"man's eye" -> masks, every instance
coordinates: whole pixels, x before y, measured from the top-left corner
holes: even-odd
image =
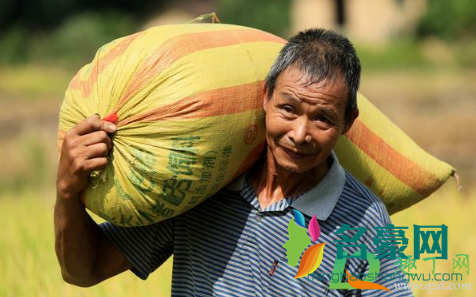
[[[322,122],[326,123],[330,123],[330,121],[327,117],[323,116],[319,116],[317,117],[313,120]]]
[[[283,105],[285,106],[281,106],[281,109],[286,112],[288,113],[292,113],[293,112],[293,108],[292,107],[288,105]]]

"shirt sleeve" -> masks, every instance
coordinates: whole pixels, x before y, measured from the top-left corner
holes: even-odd
[[[144,280],[173,254],[174,230],[174,217],[167,220],[147,226],[133,227],[120,227],[107,222],[98,225],[102,231],[115,247],[129,260],[133,267],[131,270],[135,275]]]

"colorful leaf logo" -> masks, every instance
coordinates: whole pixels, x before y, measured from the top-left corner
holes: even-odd
[[[325,243],[318,243],[320,244],[315,244],[305,250],[301,258],[300,265],[297,273],[294,278],[300,278],[306,276],[311,273],[315,271],[320,265],[322,261],[323,257]],[[308,226],[308,231],[312,239],[313,244],[320,236],[321,230],[317,219],[315,214],[311,219]],[[293,209],[295,221],[301,227],[305,228],[305,220],[303,214],[297,210]]]
[[[298,225],[304,228],[305,228],[305,220],[303,215],[300,211],[293,209],[295,221]]]
[[[321,233],[321,230],[315,215],[314,215],[310,221],[308,228],[309,233],[311,237],[313,243],[318,239]]]
[[[313,272],[319,267],[322,261],[325,243],[320,243],[312,246],[307,249],[304,253],[301,259],[300,265],[297,273],[294,278],[299,278],[304,277]]]

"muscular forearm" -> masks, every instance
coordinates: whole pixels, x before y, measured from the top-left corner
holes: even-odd
[[[100,232],[99,228],[86,211],[79,198],[80,197],[66,197],[58,192],[55,207],[54,221],[55,231],[55,247],[56,253],[61,269],[64,280],[72,284],[80,286],[91,286],[98,282],[93,277],[94,268],[97,258],[98,245],[100,244]]]
[[[66,133],[63,141],[57,176],[57,197],[54,217],[55,239],[55,249],[64,280],[72,284],[80,286],[91,286],[129,268],[130,264],[110,245],[100,229],[88,214],[80,198],[80,193],[86,189],[89,183],[89,176],[92,171],[104,169],[108,163],[107,157],[112,147],[112,141],[107,133],[114,133],[116,128],[113,124],[99,120],[99,115],[95,114],[79,123]]]

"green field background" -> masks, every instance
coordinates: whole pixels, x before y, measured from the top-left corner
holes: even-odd
[[[172,266],[170,260],[143,282],[129,271],[91,288],[79,288],[67,284],[62,280],[54,249],[53,212],[55,197],[55,179],[58,156],[56,145],[58,114],[63,94],[74,72],[63,68],[29,65],[0,67],[0,175],[0,216],[3,226],[0,233],[0,296],[149,296],[170,296],[171,274]],[[467,253],[470,257],[470,273],[459,282],[476,284],[474,274],[476,250],[475,231],[475,206],[476,150],[476,97],[475,70],[441,69],[366,71],[362,78],[362,93],[428,152],[456,167],[464,190],[459,193],[456,181],[453,177],[440,189],[428,198],[412,207],[392,216],[395,226],[409,226],[406,236],[410,242],[406,253],[413,254],[413,225],[439,225],[444,224],[448,226],[448,260],[437,260],[435,269],[440,273],[451,273],[454,255]],[[471,290],[447,291],[432,291],[430,296],[474,296],[475,287]],[[420,260],[417,264],[418,273],[428,273],[432,270],[431,263]],[[415,296],[429,296],[429,290],[415,290]]]
[[[293,12],[291,4],[297,2],[339,4],[347,3],[349,9],[355,9],[366,2],[374,9],[372,1],[291,1],[287,0],[237,1],[222,0],[202,1],[165,0],[161,1],[102,1],[50,0],[32,1],[1,0],[0,5],[0,223],[0,297],[63,296],[170,296],[172,263],[170,259],[144,282],[128,271],[91,288],[80,288],[65,283],[62,279],[54,248],[53,212],[55,200],[55,185],[58,154],[56,146],[59,109],[69,82],[80,67],[91,61],[98,48],[107,42],[157,24],[182,23],[215,9],[222,22],[254,27],[285,37],[290,37],[295,23],[300,20]],[[476,296],[476,231],[476,21],[476,0],[426,0],[426,10],[417,23],[391,33],[383,42],[372,42],[352,37],[351,23],[339,27],[355,44],[363,69],[360,92],[426,151],[457,168],[460,183],[453,177],[431,196],[406,210],[391,216],[395,226],[410,227],[405,233],[410,242],[405,252],[413,256],[413,225],[448,225],[448,260],[436,260],[436,273],[452,273],[455,254],[469,254],[469,274],[464,270],[453,271],[464,276],[458,283],[471,283],[471,290],[430,291],[423,289],[430,283],[415,281],[424,288],[414,291],[415,296]],[[428,275],[432,269],[432,261],[417,260],[417,273]],[[413,0],[378,1],[396,4],[392,11],[398,14]],[[389,12],[382,11],[383,18],[391,20]],[[184,8],[192,9],[183,16]]]

